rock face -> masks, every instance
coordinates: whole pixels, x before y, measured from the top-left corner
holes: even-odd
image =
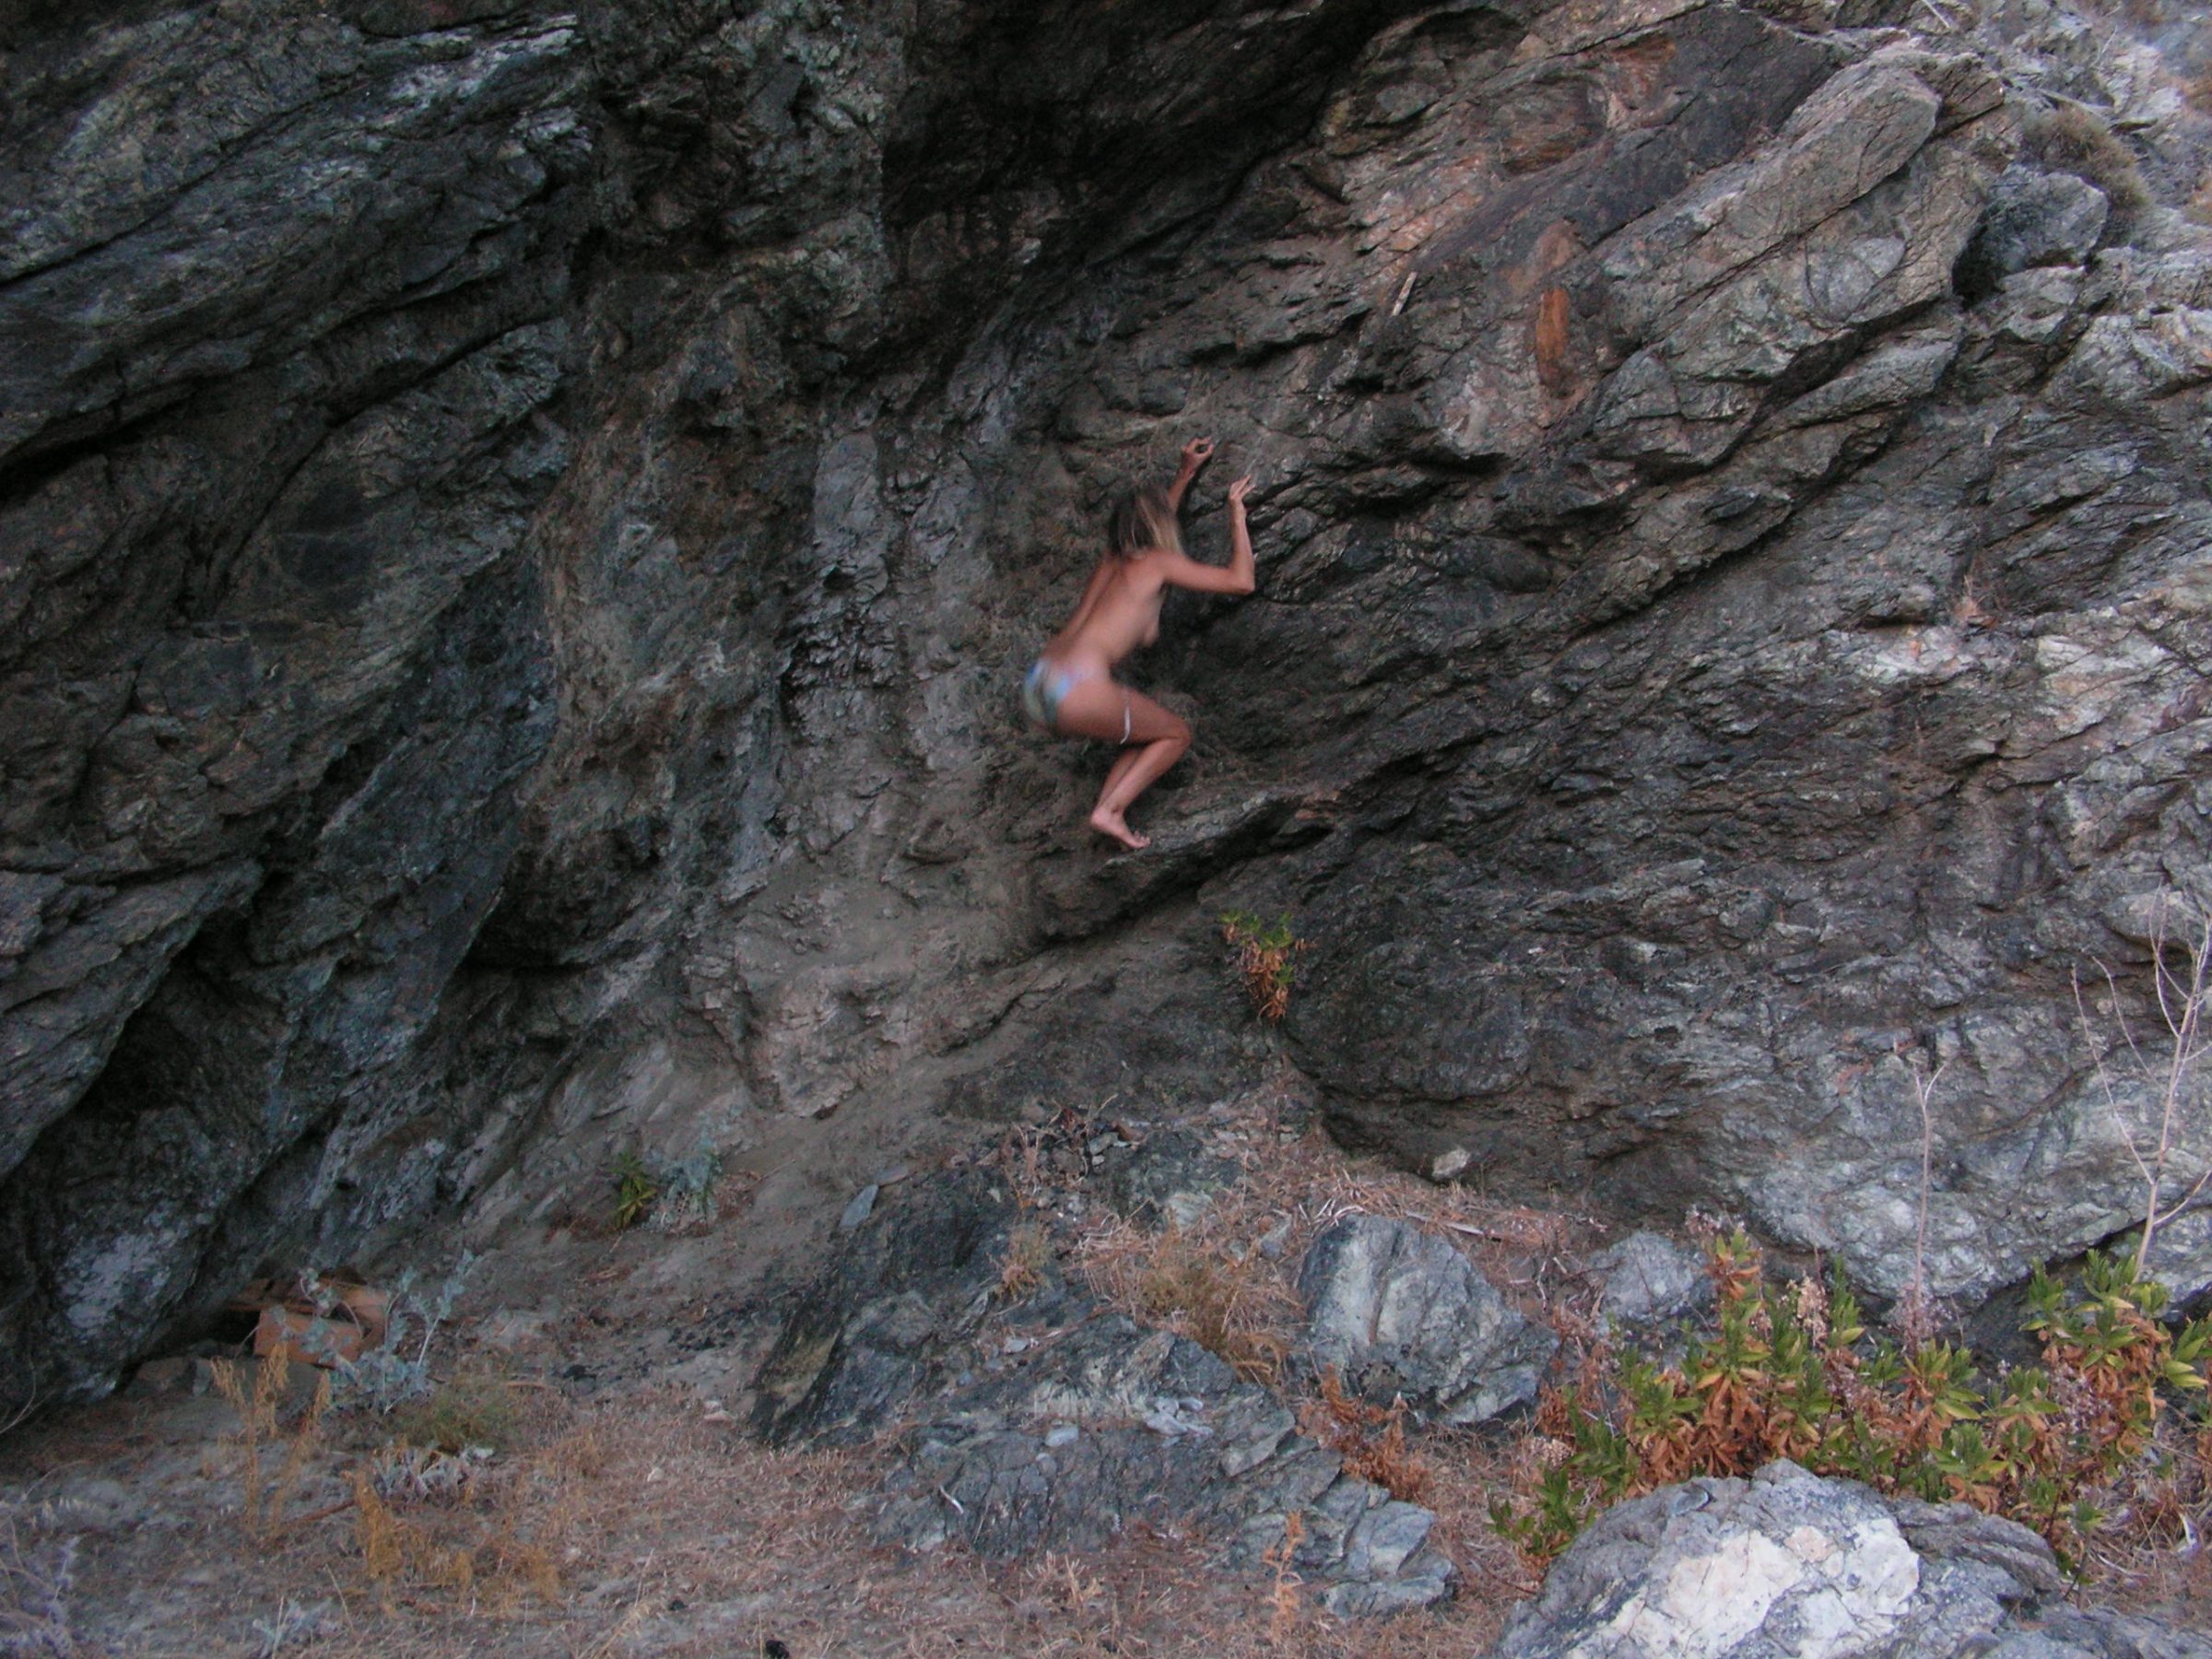
[[[1498,1659],[1712,1659],[1787,1654],[1794,1659],[1946,1659],[1961,1652],[2028,1659],[2090,1659],[2212,1653],[2202,1638],[2142,1618],[2066,1606],[2066,1581],[2045,1543],[2024,1527],[1960,1504],[1936,1506],[1912,1500],[1886,1501],[1857,1483],[1816,1477],[1795,1465],[1778,1461],[1747,1480],[1701,1478],[1615,1507],[1578,1538],[1549,1571],[1539,1596],[1514,1614],[1495,1651]]]
[[[1418,1411],[1461,1426],[1483,1421],[1534,1400],[1542,1376],[1559,1343],[1556,1335],[1514,1310],[1461,1253],[1406,1221],[1353,1215],[1336,1222],[1316,1239],[1300,1267],[1299,1288],[1309,1309],[1308,1358],[1312,1366],[1335,1370],[1347,1386],[1383,1404],[1401,1397]]]
[[[1006,1114],[1030,1100],[1218,1091],[1255,1056],[1208,930],[1223,907],[1291,912],[1308,940],[1285,1040],[1340,1134],[1425,1167],[1457,1147],[1503,1188],[1570,1187],[1629,1217],[1710,1198],[1890,1289],[1910,1273],[1922,1163],[1912,1066],[1934,1072],[1930,1277],[1971,1295],[2132,1224],[2144,1195],[2088,1053],[2121,1047],[2111,1012],[2075,1013],[2077,970],[2141,1021],[2159,889],[2203,890],[2212,240],[2174,208],[2201,178],[2206,124],[2164,65],[2194,63],[2191,17],[2149,6],[2141,41],[2052,12],[1937,37],[1906,31],[1878,0],[1013,4],[898,7],[381,0],[155,3],[0,14],[0,1393],[80,1394],[211,1308],[260,1259],[335,1261],[438,1208],[495,1233],[589,1171],[616,1131],[678,1153],[846,1109]],[[1257,477],[1258,597],[1171,606],[1153,687],[1198,717],[1196,759],[1140,811],[1160,841],[1143,859],[1106,858],[1078,830],[1101,760],[1018,731],[1018,676],[1081,587],[1109,488],[1207,431]],[[1193,545],[1216,541],[1219,477],[1195,492]],[[2116,1114],[2140,1130],[2150,1087],[2122,1068]],[[2193,1181],[2212,1150],[2192,1122],[2175,1169]]]

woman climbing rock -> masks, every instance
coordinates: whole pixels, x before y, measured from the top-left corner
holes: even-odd
[[[1024,682],[1024,707],[1033,724],[1055,735],[1106,740],[1123,746],[1088,818],[1092,828],[1134,850],[1149,845],[1149,839],[1130,830],[1125,815],[1135,799],[1186,751],[1192,739],[1192,725],[1154,700],[1113,679],[1113,669],[1130,652],[1156,641],[1162,597],[1170,585],[1215,594],[1249,594],[1254,589],[1254,564],[1244,504],[1253,479],[1241,477],[1228,490],[1232,557],[1225,568],[1198,563],[1182,552],[1177,516],[1187,488],[1214,452],[1213,440],[1200,439],[1184,445],[1175,481],[1166,489],[1126,489],[1114,503],[1108,524],[1108,545],[1070,621],[1048,644]]]

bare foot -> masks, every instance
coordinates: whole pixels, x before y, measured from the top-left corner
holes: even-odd
[[[1117,841],[1132,851],[1143,850],[1150,844],[1149,838],[1130,830],[1121,813],[1109,811],[1101,807],[1093,811],[1088,821],[1094,830]]]

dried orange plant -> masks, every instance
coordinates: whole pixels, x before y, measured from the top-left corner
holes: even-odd
[[[1287,913],[1269,924],[1252,912],[1231,911],[1219,917],[1224,939],[1235,953],[1235,963],[1256,1013],[1268,1023],[1279,1022],[1287,1012],[1293,978],[1295,959],[1309,947],[1308,942],[1296,937]]]

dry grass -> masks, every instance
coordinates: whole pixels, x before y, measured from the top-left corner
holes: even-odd
[[[1297,1265],[1317,1235],[1347,1215],[1367,1214],[1412,1222],[1466,1253],[1491,1281],[1532,1315],[1554,1324],[1584,1318],[1589,1299],[1578,1263],[1604,1241],[1604,1224],[1573,1212],[1542,1210],[1490,1199],[1472,1186],[1437,1184],[1371,1160],[1350,1159],[1319,1129],[1287,1138],[1264,1111],[1256,1107],[1225,1120],[1209,1135],[1209,1149],[1240,1163],[1244,1176],[1184,1230],[1187,1252],[1237,1263],[1282,1294],[1254,1291],[1286,1308],[1292,1322],[1303,1315],[1293,1285]],[[1087,1241],[1077,1258],[1087,1271],[1100,1246]],[[1114,1242],[1115,1229],[1100,1229],[1100,1243]],[[1273,1236],[1273,1258],[1259,1252],[1260,1243]]]
[[[80,1539],[70,1525],[75,1517],[52,1505],[7,1498],[0,1500],[0,1653],[67,1655],[76,1652],[69,1606]]]
[[[217,1359],[211,1368],[215,1389],[237,1412],[240,1424],[231,1441],[241,1488],[241,1524],[251,1542],[265,1547],[283,1532],[288,1506],[319,1443],[323,1423],[332,1403],[330,1373],[319,1372],[312,1397],[287,1434],[279,1421],[288,1385],[289,1360],[282,1347],[254,1365],[250,1382],[241,1365]],[[279,1445],[283,1451],[274,1474],[265,1465],[265,1457]]]
[[[2119,234],[2151,205],[2152,197],[2133,148],[2098,114],[2078,103],[2063,101],[2032,112],[2023,126],[2023,140],[2028,152],[2048,168],[2075,173],[2101,190],[2110,201],[2113,234]]]
[[[447,1659],[550,1654],[721,1659],[782,1649],[796,1659],[853,1654],[1143,1656],[1147,1659],[1409,1659],[1412,1654],[1482,1651],[1500,1621],[1484,1580],[1455,1606],[1381,1625],[1347,1626],[1324,1614],[1284,1562],[1239,1576],[1214,1565],[1209,1544],[1135,1530],[1106,1552],[993,1564],[955,1548],[920,1559],[875,1544],[867,1526],[888,1450],[773,1452],[709,1421],[687,1393],[644,1391],[598,1404],[529,1389],[511,1448],[453,1485],[415,1478],[426,1465],[366,1444],[340,1444],[350,1419],[331,1418],[317,1466],[345,1459],[350,1499],[334,1512],[293,1518],[241,1556],[234,1468],[192,1488],[204,1506],[175,1525],[85,1538],[70,1598],[82,1653],[171,1652],[188,1630],[194,1651],[254,1651],[254,1631],[300,1618],[299,1646],[326,1659]],[[39,1462],[76,1467],[94,1446],[119,1477],[118,1446],[147,1446],[143,1409],[115,1402],[41,1432]]]
[[[470,1424],[420,1438],[447,1444],[386,1449],[392,1420],[330,1415],[311,1441],[269,1415],[252,1434],[264,1517],[282,1516],[241,1559],[239,1485],[250,1451],[241,1430],[216,1478],[176,1502],[182,1524],[87,1539],[71,1605],[95,1612],[85,1652],[147,1652],[192,1629],[208,1651],[253,1648],[253,1629],[297,1621],[328,1659],[394,1655],[752,1655],[776,1642],[794,1656],[1029,1654],[1409,1659],[1415,1654],[1484,1651],[1511,1602],[1533,1587],[1483,1517],[1504,1473],[1498,1452],[1475,1433],[1408,1434],[1402,1418],[1342,1403],[1361,1420],[1335,1441],[1359,1471],[1419,1499],[1439,1516],[1434,1538],[1461,1569],[1467,1588],[1453,1606],[1378,1624],[1345,1625],[1324,1613],[1286,1558],[1242,1575],[1216,1566],[1211,1541],[1132,1532],[1106,1552],[988,1563],[955,1548],[915,1559],[876,1544],[868,1527],[891,1449],[794,1453],[759,1447],[688,1392],[639,1385],[600,1400],[572,1400],[547,1381],[469,1373],[449,1414]],[[1070,1262],[1123,1307],[1171,1323],[1226,1354],[1249,1376],[1279,1379],[1300,1314],[1292,1277],[1314,1234],[1353,1209],[1412,1218],[1472,1253],[1530,1309],[1565,1318],[1576,1292],[1563,1263],[1585,1228],[1370,1166],[1350,1165],[1321,1136],[1284,1136],[1265,1100],[1208,1121],[1208,1146],[1239,1163],[1244,1177],[1183,1230],[1147,1235],[1114,1222],[1077,1241]],[[1030,1209],[998,1265],[1000,1289],[1018,1298],[1048,1273],[1058,1203],[1085,1182],[1080,1148],[1102,1124],[1088,1118],[1060,1132],[1029,1131],[1002,1151]],[[96,1466],[128,1483],[161,1413],[189,1409],[111,1402],[10,1447],[44,1468]],[[512,1391],[495,1454],[472,1453],[484,1389]],[[273,1508],[268,1495],[294,1485],[325,1495]]]
[[[1019,1226],[1010,1231],[1006,1253],[999,1265],[997,1294],[1001,1300],[1011,1301],[1021,1300],[1043,1284],[1044,1271],[1052,1257],[1051,1239],[1043,1228],[1032,1223]]]
[[[1218,1228],[1202,1226],[1188,1232],[1172,1226],[1153,1233],[1117,1218],[1088,1230],[1078,1247],[1078,1265],[1094,1290],[1112,1305],[1143,1322],[1173,1330],[1223,1358],[1245,1379],[1269,1384],[1278,1381],[1290,1350],[1290,1328],[1299,1306],[1279,1268],[1253,1248],[1233,1253],[1219,1249]]]
[[[1411,1221],[1458,1248],[1527,1313],[1587,1341],[1593,1300],[1578,1264],[1602,1242],[1602,1227],[1590,1218],[1497,1202],[1466,1186],[1445,1186],[1346,1155],[1319,1132],[1286,1137],[1262,1104],[1218,1121],[1208,1148],[1241,1164],[1244,1176],[1186,1226],[1148,1232],[1114,1218],[1087,1229],[1073,1253],[1075,1266],[1101,1298],[1135,1317],[1169,1325],[1220,1354],[1246,1376],[1279,1387],[1304,1309],[1294,1284],[1298,1265],[1316,1236],[1342,1217],[1360,1212]],[[1372,1626],[1359,1651],[1381,1655],[1438,1653],[1446,1629],[1451,1651],[1481,1651],[1512,1604],[1535,1591],[1535,1576],[1516,1548],[1499,1536],[1489,1521],[1492,1500],[1513,1484],[1512,1462],[1523,1446],[1473,1430],[1435,1430],[1410,1438],[1405,1411],[1355,1400],[1328,1377],[1296,1380],[1301,1430],[1339,1450],[1350,1470],[1436,1513],[1434,1539],[1462,1571],[1463,1594],[1452,1613]],[[1271,1652],[1329,1652],[1309,1599],[1295,1619],[1285,1609],[1287,1563],[1278,1563],[1265,1625]]]

